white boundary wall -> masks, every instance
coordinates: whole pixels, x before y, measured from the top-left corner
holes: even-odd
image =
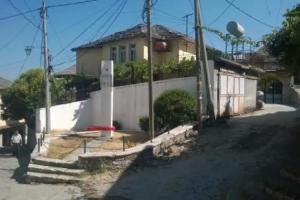
[[[148,116],[148,83],[143,83],[141,84],[131,85],[127,86],[123,86],[114,88],[114,120],[120,121],[122,124],[124,129],[128,129],[139,130],[139,119],[144,116]],[[189,77],[187,78],[182,78],[159,81],[154,82],[153,89],[153,96],[154,100],[160,96],[164,91],[174,89],[181,89],[186,91],[192,95],[196,96],[196,77]]]
[[[96,123],[100,121],[102,117],[101,100],[102,95],[101,90],[91,93],[91,97],[89,100],[59,105],[51,107],[51,130],[85,130],[90,125],[100,125]],[[124,129],[133,130],[139,130],[139,119],[144,116],[148,116],[148,83],[142,83],[138,84],[116,87],[114,87],[114,106],[113,119],[122,123]],[[153,89],[154,100],[164,92],[164,91],[174,89],[180,89],[185,90],[192,95],[196,96],[196,77],[186,77],[184,78],[180,78],[157,81],[154,82]],[[45,125],[45,108],[37,109],[36,116],[36,131],[40,133]]]
[[[91,124],[92,117],[91,114],[91,103],[89,99],[85,101],[74,102],[67,104],[63,104],[51,107],[51,130],[84,130],[88,127],[87,126]],[[40,108],[42,109],[37,109],[36,114],[36,130],[37,132],[41,132],[45,126],[45,108]]]

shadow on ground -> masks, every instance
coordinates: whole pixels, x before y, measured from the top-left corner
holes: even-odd
[[[19,167],[15,169],[15,170],[11,178],[15,179],[18,183],[28,183],[26,179],[27,169],[28,171],[28,166],[30,162],[31,158],[31,153],[28,149],[26,145],[25,147],[21,148],[21,150],[20,155],[16,156],[16,158],[18,161]]]
[[[267,176],[263,173],[265,169],[270,170],[274,168],[280,168],[298,160],[300,155],[300,112],[291,110],[286,111],[280,110],[273,113],[264,113],[260,115],[235,118],[231,119],[228,123],[222,124],[215,127],[205,129],[191,146],[192,151],[167,165],[154,167],[152,165],[154,158],[150,149],[141,153],[137,158],[118,178],[105,192],[104,195],[92,196],[87,195],[86,199],[122,200],[137,199],[201,199],[205,200],[216,199],[267,199],[261,188],[262,183]],[[101,189],[102,185],[94,185],[96,191]]]

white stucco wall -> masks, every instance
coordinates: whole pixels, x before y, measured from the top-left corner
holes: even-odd
[[[86,130],[89,124],[90,125],[92,120],[91,109],[91,103],[90,99],[85,101],[73,102],[74,103],[65,104],[54,106],[51,107],[51,130]],[[42,109],[37,109],[36,114],[36,130],[37,132],[41,132],[45,126],[45,108],[40,108]]]
[[[90,125],[103,125],[101,124],[103,117],[103,110],[101,107],[101,101],[103,101],[101,90],[91,93],[90,99],[86,101],[77,102],[55,106],[51,108],[51,126],[52,130],[85,130]],[[124,129],[131,130],[139,130],[139,119],[144,116],[148,116],[148,83],[137,84],[117,87],[114,87],[114,99],[113,120],[116,120],[122,123]],[[184,78],[180,78],[157,81],[154,82],[153,89],[154,100],[161,95],[164,91],[174,89],[181,89],[186,91],[196,98],[196,77],[186,77]],[[256,80],[251,80],[247,79],[245,86],[245,107],[255,108],[256,100]],[[37,131],[41,131],[44,126],[45,110],[40,108],[37,112]],[[211,85],[214,89],[214,97],[215,97],[217,88],[217,83]],[[217,105],[217,98],[214,99],[214,104]],[[217,80],[216,71],[213,77]],[[205,102],[205,92],[204,95],[204,104]],[[202,109],[205,113],[205,108]]]
[[[114,87],[114,106],[113,119],[118,121],[122,123],[124,129],[139,130],[139,119],[144,116],[148,116],[148,83],[137,84],[117,87]],[[195,77],[189,77],[185,78],[182,78],[159,81],[154,82],[153,90],[154,100],[162,93],[167,90],[176,89],[180,89],[185,90],[195,97],[196,94]],[[91,104],[93,108],[92,113],[93,125],[99,125],[97,124],[103,116],[103,112],[101,107],[102,95],[101,91],[91,93]]]
[[[102,94],[101,89],[100,91],[92,92],[90,100],[59,105],[51,107],[51,130],[85,130],[90,125],[100,125],[103,117],[103,109],[101,108]],[[114,87],[114,106],[113,119],[122,123],[124,129],[135,130],[139,130],[139,119],[144,116],[148,116],[148,83],[143,83],[139,84],[118,87]],[[185,90],[195,97],[196,93],[195,77],[185,77],[187,78],[167,79],[169,80],[158,81],[154,82],[153,90],[154,100],[162,93],[167,90],[176,89],[180,89]],[[38,132],[42,131],[45,126],[45,108],[37,109],[36,116],[36,129]]]
[[[5,126],[7,124],[5,120],[3,120],[1,114],[2,116],[3,111],[1,107],[0,108],[0,126]],[[0,106],[2,103],[2,99],[0,94]],[[0,142],[0,146],[2,144],[1,140]],[[1,134],[0,137],[2,138]]]

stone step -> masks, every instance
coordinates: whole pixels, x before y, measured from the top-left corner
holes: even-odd
[[[77,176],[81,175],[84,171],[85,170],[79,169],[73,169],[58,167],[47,166],[43,165],[34,164],[30,163],[28,167],[28,171],[33,172],[43,173],[52,174],[59,174],[73,176]]]
[[[78,164],[77,166],[76,162],[70,162],[57,159],[53,159],[41,157],[36,157],[31,160],[33,164],[43,165],[46,166],[59,167],[73,169],[78,169]]]
[[[49,174],[34,172],[28,172],[27,175],[27,180],[30,182],[44,183],[53,184],[65,183],[70,184],[77,183],[81,181],[81,179],[73,176],[62,175],[54,174]]]

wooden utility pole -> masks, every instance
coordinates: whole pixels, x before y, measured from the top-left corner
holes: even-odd
[[[152,56],[152,48],[153,50],[152,43],[152,33],[151,20],[151,16],[152,0],[146,0],[146,4],[147,20],[147,33],[148,53],[148,74],[149,78],[148,82],[149,96],[149,133],[152,143],[152,141],[154,137],[154,118],[153,99],[153,75]]]
[[[41,11],[42,23],[43,43],[44,52],[43,50],[44,56],[44,63],[45,83],[45,113],[46,129],[45,129],[47,134],[50,132],[51,128],[51,117],[50,113],[51,101],[50,84],[49,79],[49,66],[48,47],[48,42],[47,23],[47,15],[46,0],[43,0],[42,5]]]

